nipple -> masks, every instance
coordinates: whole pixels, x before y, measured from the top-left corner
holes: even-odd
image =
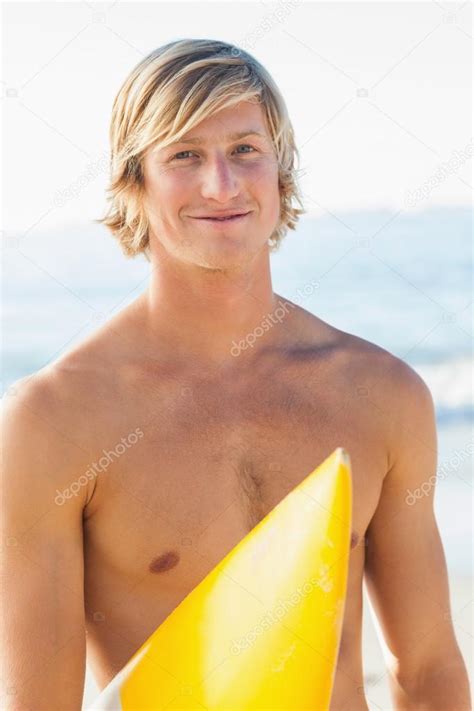
[[[174,551],[168,551],[153,559],[150,564],[149,567],[150,572],[155,573],[161,573],[171,569],[177,565],[180,559],[179,554]]]
[[[351,549],[355,548],[357,545],[359,541],[359,536],[357,532],[356,531],[352,531],[351,534],[350,545]]]

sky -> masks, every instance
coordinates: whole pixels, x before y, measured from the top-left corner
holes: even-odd
[[[104,214],[107,180],[108,128],[113,100],[127,74],[150,50],[179,37],[210,37],[232,42],[250,51],[273,75],[286,101],[301,157],[301,188],[310,216],[354,210],[388,209],[423,210],[432,206],[469,205],[472,199],[472,35],[470,3],[414,2],[208,2],[20,2],[3,4],[4,34],[3,59],[4,231],[49,230],[70,223],[88,222]]]

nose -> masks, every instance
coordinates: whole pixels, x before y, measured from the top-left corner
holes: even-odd
[[[203,170],[203,176],[201,189],[202,197],[206,199],[212,199],[227,204],[240,193],[240,188],[239,181],[232,167],[224,156],[217,156],[208,160]]]

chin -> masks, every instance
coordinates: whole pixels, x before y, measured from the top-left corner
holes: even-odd
[[[200,266],[217,270],[237,268],[246,264],[253,260],[257,254],[263,250],[267,242],[253,242],[249,240],[239,240],[235,238],[224,238],[218,243],[202,245],[202,252],[193,255],[192,261]]]

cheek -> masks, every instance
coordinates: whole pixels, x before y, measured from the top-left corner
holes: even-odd
[[[261,158],[250,161],[245,166],[245,168],[251,178],[252,178],[267,182],[276,181],[278,176],[278,163],[272,156],[264,156]]]
[[[187,195],[192,192],[191,181],[185,179],[183,175],[178,175],[177,172],[150,176],[146,182],[146,205],[152,222],[162,225],[164,221],[169,224],[173,223],[182,206],[189,200]]]
[[[263,208],[273,216],[279,215],[280,207],[279,176],[278,165],[275,161],[263,161],[255,166],[251,176],[250,177],[254,194],[260,202]]]
[[[146,182],[148,195],[152,198],[159,199],[165,208],[170,201],[173,202],[182,194],[182,190],[190,183],[184,180],[184,176],[173,173],[163,173],[163,174],[151,176]]]
[[[260,161],[257,161],[249,167],[249,178],[256,186],[266,190],[274,188],[278,189],[278,165],[276,161],[272,159],[265,159]]]

